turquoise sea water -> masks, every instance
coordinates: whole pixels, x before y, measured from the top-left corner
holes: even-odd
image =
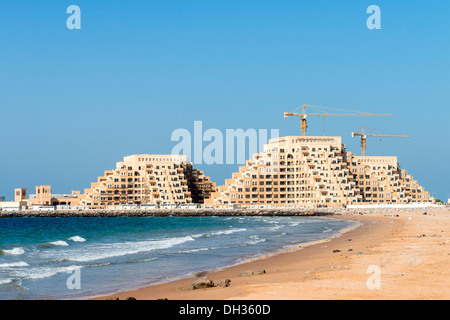
[[[95,218],[0,218],[0,299],[67,299],[82,298],[150,285],[189,275],[193,273],[236,264],[246,259],[281,250],[287,246],[327,238],[337,233],[340,229],[350,226],[352,222],[320,217],[152,217],[145,218],[124,217],[99,217]],[[66,283],[69,277],[75,276],[74,270],[78,270],[80,289],[75,288],[69,289]]]

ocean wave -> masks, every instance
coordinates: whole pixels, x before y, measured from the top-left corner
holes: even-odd
[[[289,226],[298,226],[300,224],[304,224],[307,222],[303,222],[297,221],[298,222],[293,222],[289,223]]]
[[[196,234],[190,236],[193,238],[198,238],[208,235],[207,233],[199,233],[201,234]]]
[[[259,243],[267,241],[265,240],[267,239],[263,239],[259,238],[261,239],[257,239],[253,241],[249,241],[244,244],[246,245],[253,245]]]
[[[283,227],[285,226],[279,225],[275,225],[275,226],[267,228],[267,230],[272,231],[276,231],[282,228]]]
[[[272,237],[278,238],[283,237],[287,235],[287,233],[283,232],[280,233],[275,235]]]
[[[322,231],[322,233],[327,233],[333,231],[332,229],[327,228],[326,230]]]
[[[59,246],[69,246],[69,244],[65,241],[61,240],[57,240],[59,241],[49,242],[50,245]]]
[[[66,241],[60,240],[57,241],[49,242],[48,243],[40,244],[39,247],[43,247],[44,248],[48,247],[61,246],[69,246],[69,245]]]
[[[167,249],[177,245],[179,245],[189,241],[195,241],[195,239],[190,236],[186,236],[184,237],[172,238],[160,240],[151,240],[132,242],[113,243],[101,245],[95,247],[91,246],[74,252],[66,252],[67,256],[64,258],[70,261],[77,262],[85,262],[117,257],[162,249]]]
[[[4,286],[4,290],[5,288],[8,292],[15,291],[21,291],[28,290],[28,289],[22,286],[22,283],[20,279],[14,278],[3,278],[5,279],[0,279],[0,286]]]
[[[13,263],[6,263],[0,264],[0,268],[8,268],[21,267],[25,267],[29,265],[25,262],[15,262]]]
[[[203,251],[213,250],[218,249],[222,249],[217,247],[216,248],[212,247],[210,248],[204,247],[206,248],[189,249],[191,250],[184,250],[176,252],[176,253],[180,254],[187,253],[193,253]]]
[[[271,224],[279,224],[280,222],[279,220],[275,220],[263,219],[263,222]]]
[[[0,279],[0,285],[8,284],[12,283],[13,279],[5,278],[7,279]]]
[[[17,247],[9,250],[0,250],[0,254],[11,255],[20,255],[25,253],[24,249],[20,248],[21,247]]]
[[[74,270],[83,268],[81,266],[71,265],[73,266],[55,267],[48,267],[28,268],[28,269],[15,272],[15,276],[26,279],[35,280],[48,278],[61,273],[72,273]]]
[[[205,251],[219,250],[236,248],[240,247],[244,247],[248,245],[252,245],[266,241],[266,239],[263,239],[255,235],[252,236],[250,236],[248,241],[236,243],[228,245],[213,247],[206,247],[198,248],[183,250],[176,252],[174,252],[178,254],[193,253]]]
[[[236,228],[234,229],[223,230],[219,231],[206,233],[202,233],[191,235],[192,238],[199,238],[204,236],[209,237],[217,235],[224,235],[233,234],[233,233],[246,231],[248,229],[242,228]]]
[[[87,240],[82,237],[77,235],[78,236],[74,236],[67,239],[70,240],[74,242],[84,242]]]
[[[215,232],[208,234],[211,235],[224,235],[233,234],[233,233],[246,231],[248,229],[242,228],[238,228],[236,229],[232,229],[220,231]]]

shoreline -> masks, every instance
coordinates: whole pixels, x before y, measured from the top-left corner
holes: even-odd
[[[270,270],[260,267],[272,263],[280,256],[288,256],[292,254],[298,255],[309,249],[315,252],[322,245],[328,244],[325,247],[338,245],[338,240],[342,240],[342,238],[363,227],[368,227],[373,223],[373,219],[366,217],[362,218],[355,215],[333,215],[325,217],[329,219],[337,219],[350,221],[354,224],[338,231],[327,238],[303,243],[298,243],[287,247],[276,252],[266,254],[252,258],[246,259],[234,265],[212,269],[198,273],[201,277],[195,277],[195,275],[189,275],[177,277],[161,283],[153,284],[130,290],[125,290],[110,294],[94,296],[90,297],[91,300],[117,299],[125,299],[129,297],[148,300],[157,299],[191,300],[214,299],[229,299],[225,296],[221,296],[219,291],[229,291],[236,281],[239,285],[242,280],[256,280],[256,283],[271,274]],[[206,276],[214,281],[227,278],[231,279],[231,286],[222,288],[218,287],[196,290],[189,290],[190,284],[203,276]],[[246,277],[238,276],[242,273],[249,270],[259,270],[264,269],[267,273],[250,277]],[[213,290],[215,291],[213,295],[209,295]]]
[[[140,300],[257,300],[354,299],[385,299],[389,300],[404,299],[450,299],[450,216],[450,208],[407,210],[396,212],[378,212],[367,214],[349,214],[335,215],[328,218],[356,221],[359,225],[327,240],[304,245],[296,250],[269,255],[226,268],[207,271],[197,277],[184,278],[166,283],[90,298],[94,300],[117,299],[121,300],[131,297]],[[188,289],[192,282],[204,275],[216,283],[221,279],[229,279],[232,283],[227,287],[216,287],[192,290]],[[371,275],[368,267],[380,268],[381,288],[369,288],[369,279]],[[241,272],[264,269],[265,273],[246,276],[240,276]]]
[[[337,218],[341,220],[347,220],[351,225],[336,230],[328,236],[326,238],[304,242],[300,242],[281,246],[273,252],[266,253],[259,255],[256,254],[249,257],[242,257],[242,260],[232,264],[207,270],[201,270],[188,274],[178,275],[162,280],[157,281],[131,289],[121,290],[115,292],[104,294],[100,294],[86,297],[83,299],[93,299],[95,300],[99,298],[115,296],[123,292],[134,292],[145,288],[164,285],[177,281],[189,280],[190,279],[195,280],[197,274],[209,274],[240,266],[252,262],[266,259],[270,257],[274,257],[280,254],[295,252],[310,246],[327,242],[334,238],[340,237],[345,233],[356,229],[361,224],[357,221],[352,221],[348,219],[343,219]],[[335,219],[332,216],[324,215],[314,215],[320,219]],[[314,216],[312,215],[308,217]]]

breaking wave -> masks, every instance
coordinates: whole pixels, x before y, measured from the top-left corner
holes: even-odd
[[[67,239],[70,240],[74,242],[84,242],[87,240],[80,236],[74,236]]]
[[[103,259],[123,256],[143,252],[147,252],[162,249],[167,249],[177,245],[179,245],[189,241],[195,241],[195,239],[189,236],[172,238],[161,240],[151,240],[132,242],[126,242],[105,244],[94,247],[84,248],[85,249],[70,253],[71,254],[65,258],[69,261],[78,262],[85,262],[99,260]]]
[[[69,244],[67,242],[62,240],[57,240],[59,241],[55,241],[46,243],[39,245],[39,247],[45,247],[43,248],[47,247],[60,246],[69,246]]]
[[[21,267],[25,267],[29,265],[25,262],[15,262],[13,263],[6,263],[0,264],[0,268],[8,268]]]
[[[17,247],[9,250],[0,250],[0,254],[11,255],[20,255],[25,253],[24,249],[20,248],[21,247]]]

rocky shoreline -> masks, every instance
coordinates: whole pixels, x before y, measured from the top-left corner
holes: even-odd
[[[177,209],[121,210],[69,210],[47,211],[33,211],[29,210],[16,212],[0,212],[0,218],[15,217],[168,217],[172,216],[185,217],[220,216],[224,217],[237,216],[323,216],[349,214],[357,214],[378,213],[395,214],[399,212],[418,211],[425,212],[440,209],[438,208],[385,208],[364,208],[352,209],[340,207],[338,208],[323,208],[309,209],[305,208],[285,209],[278,208],[276,209]]]

